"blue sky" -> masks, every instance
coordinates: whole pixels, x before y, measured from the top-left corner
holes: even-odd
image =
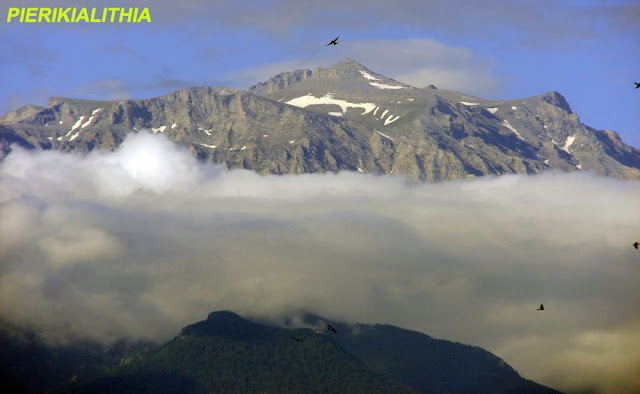
[[[635,91],[633,81],[640,81],[640,57],[636,54],[640,43],[640,3],[636,1],[554,0],[477,2],[466,0],[434,1],[412,0],[394,1],[372,0],[364,1],[238,0],[128,1],[121,4],[125,7],[148,7],[152,23],[124,24],[7,23],[6,16],[13,3],[2,0],[2,23],[0,27],[0,114],[27,104],[44,105],[50,96],[102,99],[147,98],[195,85],[229,86],[242,89],[282,71],[329,66],[347,57],[359,61],[372,70],[420,87],[430,84],[490,99],[506,99],[526,97],[556,90],[564,95],[583,123],[598,129],[609,128],[617,131],[626,143],[640,148],[640,127],[634,116],[640,108],[640,89]],[[28,3],[35,7],[106,7],[106,1],[33,0]],[[324,43],[338,35],[342,38],[337,47],[324,47]]]

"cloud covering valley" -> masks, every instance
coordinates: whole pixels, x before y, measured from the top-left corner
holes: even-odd
[[[53,151],[31,152],[16,147],[0,166],[0,319],[36,327],[52,341],[78,336],[108,342],[124,336],[136,339],[168,340],[183,326],[202,319],[212,310],[229,309],[248,317],[276,318],[302,309],[337,320],[393,324],[443,338],[484,347],[506,360],[525,377],[561,390],[594,389],[601,392],[640,391],[640,380],[634,375],[640,367],[640,254],[630,245],[640,238],[640,219],[637,214],[640,183],[599,177],[588,173],[487,177],[473,180],[415,185],[403,178],[352,173],[269,176],[197,162],[189,151],[170,142],[164,136],[143,133],[133,134],[114,152],[95,151],[85,155]],[[540,303],[545,303],[545,312],[534,311]]]

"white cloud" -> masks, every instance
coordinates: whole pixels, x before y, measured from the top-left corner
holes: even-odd
[[[230,309],[249,316],[273,316],[302,309],[330,317],[352,321],[391,323],[444,338],[482,346],[502,357],[526,377],[565,391],[592,388],[605,393],[640,388],[633,374],[640,363],[639,340],[638,255],[631,245],[638,237],[638,221],[628,211],[640,198],[640,183],[599,178],[587,173],[491,177],[467,181],[412,185],[401,178],[348,173],[287,176],[265,176],[198,163],[189,152],[170,143],[164,136],[141,133],[131,136],[114,152],[94,152],[87,155],[14,150],[0,166],[0,316],[16,323],[33,323],[53,338],[76,334],[108,340],[124,335],[138,338],[169,339],[183,326],[205,317],[211,310]],[[545,303],[545,312],[534,311],[540,303]]]
[[[109,257],[117,257],[122,249],[120,242],[111,235],[100,229],[76,227],[72,231],[68,231],[69,221],[65,221],[57,224],[61,234],[45,236],[39,240],[38,244],[44,254],[48,256],[52,264],[61,266],[81,262],[89,262]]]

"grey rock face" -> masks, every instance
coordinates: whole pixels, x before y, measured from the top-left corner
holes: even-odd
[[[35,105],[27,105],[17,109],[13,111],[8,112],[4,117],[0,117],[0,122],[5,123],[14,123],[24,119],[26,119],[43,109],[42,107]]]
[[[387,158],[390,165],[388,172],[412,174],[421,180],[432,181],[463,178],[489,174],[522,173],[537,173],[550,169],[565,171],[589,170],[625,179],[640,179],[640,151],[623,143],[614,131],[599,131],[582,124],[563,96],[556,91],[524,99],[492,101],[430,86],[423,89],[417,89],[372,72],[353,60],[348,59],[331,68],[314,70],[309,78],[303,79],[280,90],[271,90],[264,96],[320,113],[331,114],[367,125],[388,138],[393,147]],[[339,100],[351,103],[370,103],[375,109],[369,112],[364,106],[349,107]]]
[[[418,89],[378,74],[349,58],[330,68],[281,73],[244,91],[226,88],[196,87],[145,100],[103,101],[51,98],[45,108],[27,105],[0,118],[0,157],[8,153],[10,144],[16,143],[25,147],[86,152],[95,148],[112,149],[118,146],[128,133],[147,129],[154,133],[163,133],[177,143],[187,146],[199,159],[224,164],[229,168],[251,169],[263,174],[307,173],[346,170],[373,173],[410,174],[415,180],[434,181],[507,173],[535,174],[550,169],[565,171],[589,170],[623,179],[640,179],[640,151],[623,143],[614,131],[596,130],[582,124],[562,95],[552,92],[524,99],[492,101],[433,87]]]

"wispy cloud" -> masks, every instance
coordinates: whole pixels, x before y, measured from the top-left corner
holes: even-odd
[[[96,81],[88,85],[75,87],[62,94],[85,99],[108,100],[118,100],[131,98],[130,87],[125,81],[117,79],[105,79]]]
[[[161,71],[153,75],[151,83],[145,88],[149,89],[176,90],[185,88],[197,85],[195,82],[181,79],[175,76],[171,68],[167,66],[163,66]]]
[[[121,43],[113,42],[109,47],[109,51],[114,55],[118,56],[135,57],[139,57],[141,56],[138,52],[126,45]]]
[[[427,38],[415,38],[398,40],[356,40],[346,41],[338,47],[327,49],[320,45],[315,49],[309,51],[306,56],[284,62],[264,65],[235,73],[231,78],[238,80],[238,84],[246,86],[263,81],[280,72],[304,68],[328,67],[347,57],[357,60],[374,71],[417,87],[424,87],[431,84],[444,88],[484,97],[491,98],[505,94],[508,77],[498,77],[494,71],[494,63],[491,59],[478,55],[468,48],[448,46],[435,40]]]
[[[9,48],[3,49],[5,59],[11,59],[15,64],[19,64],[21,68],[26,69],[32,77],[37,76],[42,76],[46,75],[52,64],[56,62],[57,58],[56,54],[52,51],[37,44],[37,43],[27,41],[19,44],[15,43]],[[2,62],[2,68],[7,67],[8,63]]]
[[[180,2],[180,11],[176,12],[175,1],[159,0],[151,3],[145,0],[130,0],[125,7],[149,7],[152,22],[159,26],[190,24],[200,31],[210,29],[213,24],[230,28],[255,29],[283,38],[298,30],[313,31],[346,30],[365,32],[388,26],[399,25],[444,33],[454,36],[470,36],[489,38],[504,34],[506,30],[519,37],[519,41],[535,45],[552,45],[573,39],[592,39],[609,32],[632,31],[638,33],[637,17],[640,13],[640,4],[631,0],[612,2],[590,2],[566,0],[542,0],[534,2],[515,2],[507,0],[497,0],[489,4],[464,0],[434,1],[410,0],[399,0],[392,3],[385,0],[327,0],[320,2],[308,2],[293,0],[258,1],[250,0],[184,0]],[[58,0],[56,7],[105,7],[104,2],[96,0],[75,1]],[[81,29],[88,31],[83,24],[60,24],[57,29]],[[34,7],[51,7],[50,3],[43,0],[33,0],[29,3]],[[113,29],[111,24],[99,24],[96,29]],[[0,29],[6,29],[10,24],[4,24]]]
[[[640,389],[635,373],[640,365],[638,253],[630,245],[638,236],[638,220],[628,212],[640,198],[640,184],[579,173],[492,177],[468,181],[413,185],[400,178],[347,173],[288,176],[261,176],[246,170],[227,171],[213,165],[198,163],[187,150],[176,146],[161,135],[133,134],[114,152],[98,151],[85,155],[14,150],[0,166],[0,316],[16,323],[33,324],[52,338],[75,334],[107,340],[123,336],[168,340],[181,326],[199,320],[215,309],[231,309],[249,316],[275,316],[301,309],[348,321],[385,322],[425,332],[431,335],[486,347],[513,364],[524,376],[563,390],[631,391]],[[534,311],[541,302],[548,308],[543,312]]]
[[[435,40],[426,38],[417,38],[402,40],[381,40],[365,41],[347,45],[351,53],[366,65],[376,65],[376,71],[417,87],[422,87],[432,84],[438,87],[486,97],[493,97],[502,94],[506,91],[507,77],[498,77],[493,69],[494,64],[491,59],[478,55],[468,48],[448,46]]]
[[[46,104],[46,100],[51,96],[54,90],[51,86],[45,86],[22,93],[13,93],[8,96],[7,99],[0,103],[0,116],[2,116],[6,113],[24,105],[31,104],[44,106]]]
[[[391,3],[384,0],[354,0],[346,2],[338,0],[328,0],[311,4],[294,0],[282,0],[266,2],[258,2],[246,0],[232,1],[222,0],[208,4],[196,0],[184,2],[188,7],[187,13],[197,15],[208,9],[216,22],[232,27],[252,27],[284,38],[296,30],[345,30],[365,32],[387,26],[399,25],[443,33],[455,36],[474,36],[480,38],[491,38],[509,31],[523,42],[536,45],[552,45],[573,39],[591,39],[611,31],[619,31],[630,28],[637,31],[637,24],[633,26],[633,16],[640,12],[640,6],[632,1],[614,3],[543,0],[535,2],[518,2],[499,0],[488,4],[463,0],[442,1],[402,0]],[[156,9],[164,15],[164,5],[173,5],[168,2],[158,4]]]

